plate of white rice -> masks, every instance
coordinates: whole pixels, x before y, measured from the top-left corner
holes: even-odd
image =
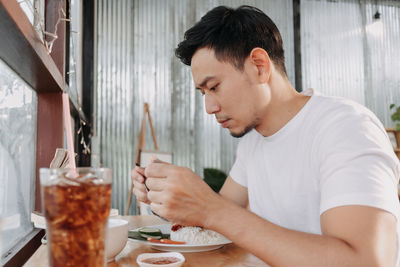
[[[151,246],[152,248],[163,251],[188,252],[197,252],[214,250],[232,242],[220,234],[214,231],[205,229],[198,227],[183,227],[176,231],[171,231],[171,224],[163,224],[159,225],[145,226],[147,227],[160,229],[163,234],[170,234],[170,239],[176,241],[180,241],[187,242],[184,244],[169,244],[155,243],[143,240],[131,239],[132,241],[147,244]],[[140,228],[132,230],[133,231],[138,231]]]

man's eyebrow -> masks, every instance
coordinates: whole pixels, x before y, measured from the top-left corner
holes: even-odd
[[[200,90],[200,88],[204,87],[207,83],[208,81],[215,78],[215,76],[207,76],[197,87],[195,84],[196,89]]]

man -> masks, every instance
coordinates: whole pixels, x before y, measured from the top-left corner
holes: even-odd
[[[383,127],[373,113],[360,105],[345,99],[322,96],[312,91],[301,94],[296,92],[288,80],[284,64],[284,53],[280,34],[274,23],[260,10],[245,5],[236,9],[218,7],[208,12],[199,22],[186,32],[184,40],[178,46],[176,53],[183,63],[190,65],[196,87],[204,96],[207,113],[215,115],[216,120],[235,137],[243,137],[238,146],[236,160],[220,194],[216,194],[190,169],[162,163],[151,163],[144,172],[136,167],[132,173],[137,199],[150,204],[155,213],[179,224],[200,226],[217,231],[272,266],[398,266],[397,222],[399,213],[399,203],[397,197],[397,186],[399,174],[399,164]],[[149,190],[147,194],[144,185],[144,176]],[[251,211],[245,210],[248,203]]]

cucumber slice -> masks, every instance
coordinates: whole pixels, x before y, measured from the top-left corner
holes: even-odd
[[[131,238],[138,240],[147,240],[147,238],[143,238],[140,234],[139,232],[135,231],[129,231],[128,233],[128,237]]]
[[[143,234],[151,236],[162,236],[161,230],[156,228],[143,227],[138,230],[140,234]]]
[[[161,233],[160,235],[151,235],[140,233],[139,233],[141,237],[148,239],[147,238],[149,237],[155,239],[161,239],[162,237]]]

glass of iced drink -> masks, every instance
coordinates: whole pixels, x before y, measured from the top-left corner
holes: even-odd
[[[51,267],[66,266],[91,266],[89,267],[105,266],[106,260],[105,252],[107,221],[110,210],[111,200],[111,190],[112,174],[111,169],[101,168],[77,168],[75,172],[65,169],[50,169],[42,168],[40,171],[40,178],[43,210],[46,220],[49,261]]]

